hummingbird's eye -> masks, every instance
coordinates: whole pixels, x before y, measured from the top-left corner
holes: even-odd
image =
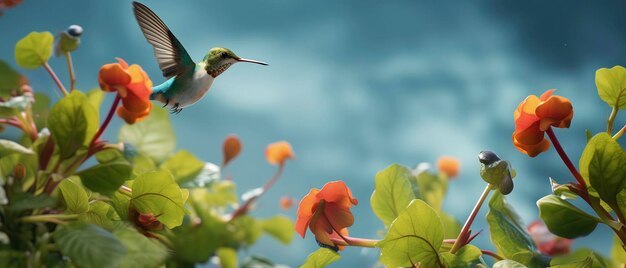
[[[229,55],[225,52],[222,52],[221,55],[222,58],[227,58],[228,56]]]

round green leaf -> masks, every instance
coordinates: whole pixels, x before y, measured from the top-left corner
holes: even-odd
[[[507,202],[505,198],[501,193],[494,191],[493,195],[489,202],[489,206],[490,210],[487,214],[487,220],[493,244],[501,255],[507,259],[511,259],[517,254],[517,258],[530,259],[537,250],[535,244],[526,230],[525,226],[511,205]]]
[[[226,247],[222,247],[222,248],[217,249],[216,254],[220,261],[220,267],[225,268],[237,268],[237,252],[235,249]]]
[[[435,210],[423,201],[415,198],[409,205],[397,218],[391,225],[385,238],[376,245],[381,248],[381,254],[380,261],[388,267],[409,267],[419,263],[423,267],[440,267],[444,265],[443,261],[440,257],[438,251],[443,241],[444,237],[443,227],[440,219]]]
[[[537,201],[537,205],[539,208],[541,218],[546,224],[550,232],[558,236],[572,239],[590,234],[601,220],[588,214],[555,195],[548,195]]]
[[[159,267],[163,265],[168,255],[168,251],[164,245],[156,241],[154,241],[139,233],[135,229],[127,228],[121,228],[115,230],[113,233],[123,244],[127,249],[128,252],[122,260],[119,267],[124,268],[130,268],[143,267],[147,268],[152,267]]]
[[[89,198],[86,191],[79,185],[69,179],[64,179],[58,186],[61,192],[67,210],[72,213],[78,214],[87,212],[89,209]]]
[[[195,178],[201,171],[205,164],[205,163],[197,158],[192,154],[188,151],[184,150],[180,150],[174,155],[166,160],[160,165],[160,169],[169,170],[179,184],[186,182]]]
[[[371,205],[374,212],[384,223],[388,227],[415,197],[409,180],[413,178],[409,169],[397,164],[395,164],[388,167],[384,170],[377,173],[375,179],[375,190],[372,195],[371,200]]]
[[[131,125],[125,125],[120,129],[119,138],[122,142],[126,142],[131,144],[136,147],[141,154],[151,157],[155,162],[160,163],[173,153],[175,146],[175,135],[167,111],[164,109],[153,109],[150,114],[145,120]]]
[[[467,244],[457,251],[455,255],[449,252],[445,252],[441,254],[442,258],[445,263],[445,267],[474,267],[474,265],[480,263],[480,258],[482,254],[481,250],[477,247],[469,244]]]
[[[444,199],[447,188],[448,178],[441,174],[435,174],[426,170],[419,173],[416,177],[418,188],[420,194],[420,198],[426,202],[437,211],[441,211],[442,204]]]
[[[502,260],[495,263],[494,262],[493,268],[527,268],[527,266],[512,260]]]
[[[600,98],[604,101],[611,107],[616,107],[620,109],[626,109],[626,68],[619,66],[615,66],[612,68],[601,68],[596,71],[596,84]]]
[[[266,219],[260,220],[261,226],[264,231],[280,241],[284,244],[289,244],[291,241],[295,232],[294,222],[288,217],[280,215],[279,215]]]
[[[49,32],[31,32],[25,37],[18,41],[15,47],[15,55],[16,63],[20,66],[29,69],[35,69],[43,65],[50,57],[52,53],[53,39],[54,41],[53,35]]]
[[[187,194],[182,192],[188,190],[182,190],[168,172],[164,171],[154,171],[145,173],[137,177],[134,181],[132,188],[132,197],[130,201],[130,206],[136,209],[139,213],[146,214],[151,213],[156,216],[159,221],[171,229],[182,224],[183,218],[187,212],[184,206]]]
[[[609,135],[603,132],[595,136],[587,143],[580,160],[580,170],[583,177],[597,192],[600,198],[615,210],[618,210],[617,195],[626,185],[626,153],[619,144]]]
[[[0,60],[0,97],[5,98],[10,97],[10,93],[18,88],[21,75],[16,71],[7,63],[4,61]]]
[[[104,194],[109,195],[118,190],[118,189],[130,176],[132,168],[128,162],[119,160],[100,164],[93,166],[85,170],[81,171],[77,174],[81,179],[83,185],[92,191]]]
[[[89,143],[91,139],[97,130],[98,124],[98,118],[96,110],[89,102],[85,94],[75,89],[75,91],[61,99],[57,104],[52,107],[48,119],[48,125],[53,138],[59,149],[62,159],[66,159],[72,156],[80,147]]]
[[[321,248],[307,256],[305,263],[299,268],[323,268],[332,263],[340,259],[340,255],[336,252],[332,250],[325,248]]]
[[[56,243],[63,255],[68,256],[77,267],[119,267],[119,263],[126,254],[127,250],[123,244],[111,233],[97,226],[80,222],[75,222],[62,226],[54,232],[54,239]]]

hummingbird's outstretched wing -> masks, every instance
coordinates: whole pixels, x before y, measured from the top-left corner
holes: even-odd
[[[185,72],[191,71],[195,68],[195,64],[190,57],[182,45],[158,16],[146,6],[137,2],[133,2],[133,11],[139,25],[146,39],[153,47],[159,66],[162,71],[164,77],[169,78]]]

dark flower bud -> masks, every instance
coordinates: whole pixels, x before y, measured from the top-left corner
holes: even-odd
[[[67,30],[66,30],[68,34],[72,37],[79,37],[81,36],[83,32],[83,28],[81,26],[77,25],[73,25],[69,26]]]
[[[478,156],[480,163],[487,165],[489,165],[499,160],[501,160],[494,152],[490,151],[481,151]]]

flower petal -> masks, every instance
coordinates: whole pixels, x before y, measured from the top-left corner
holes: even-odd
[[[284,141],[273,143],[268,145],[265,152],[267,161],[273,165],[282,165],[288,159],[294,159],[295,155],[291,146],[288,142]]]
[[[573,108],[571,102],[566,98],[559,96],[551,96],[537,106],[536,110],[536,114],[541,120],[540,130],[544,131],[551,126],[563,128],[568,128],[571,122],[573,115]]]
[[[344,207],[349,209],[353,205],[358,205],[358,200],[353,197],[351,190],[347,187],[343,181],[334,181],[326,183],[317,195],[317,198],[325,201],[331,203],[337,203]]]
[[[115,86],[124,86],[131,82],[131,77],[130,75],[120,64],[115,63],[111,64],[106,64],[102,66],[99,72],[98,79],[101,89],[108,92],[112,92],[116,91]]]
[[[304,238],[306,233],[306,230],[315,211],[313,209],[316,205],[318,201],[316,195],[319,191],[319,189],[312,188],[308,194],[303,197],[299,204],[297,212],[297,218],[295,228],[298,233]]]

